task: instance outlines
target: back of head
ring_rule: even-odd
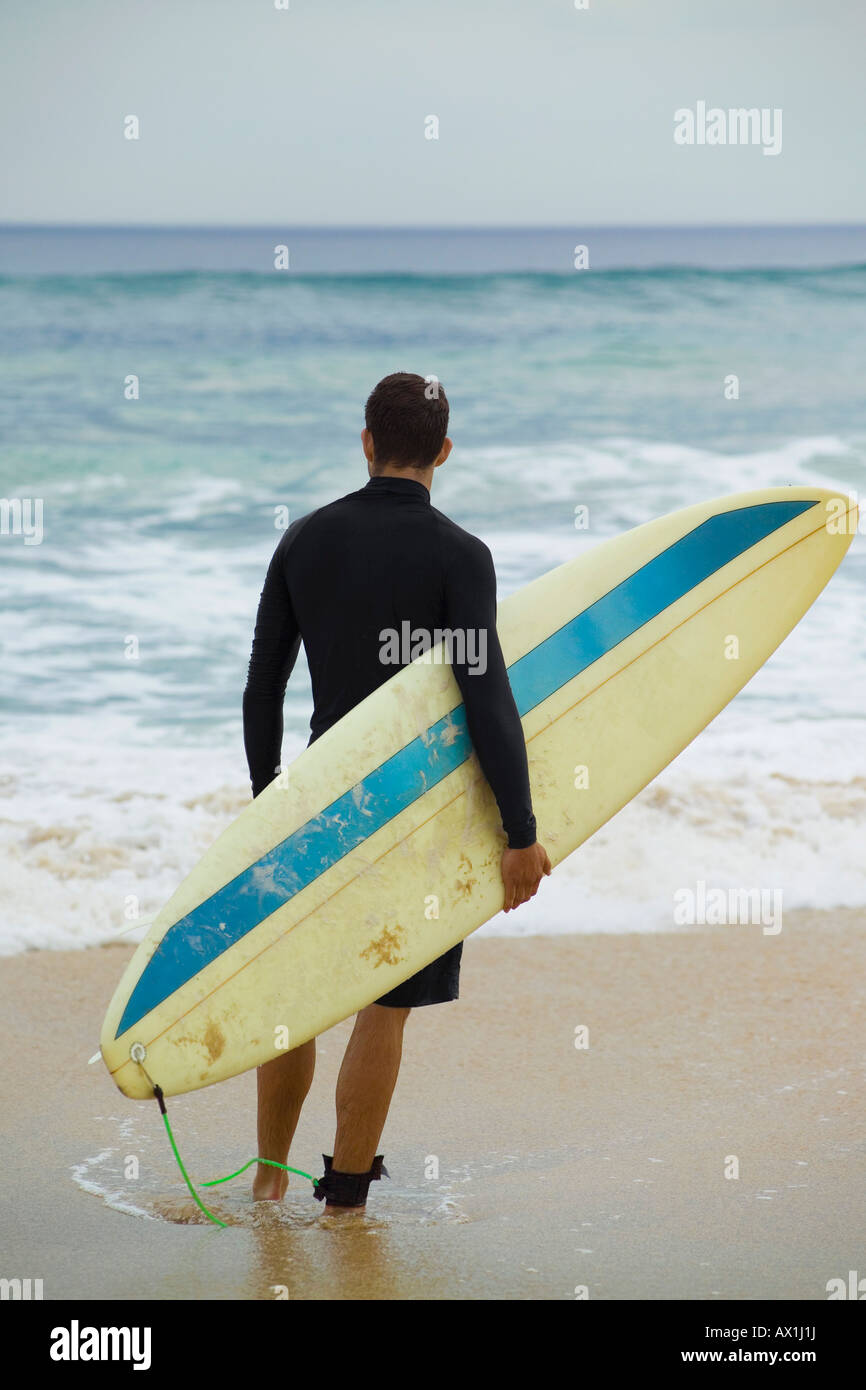
[[[397,372],[383,378],[372,391],[366,402],[365,423],[372,436],[374,453],[373,473],[384,467],[415,469],[424,469],[433,464],[442,449],[447,433],[449,417],[449,404],[443,388],[436,377],[425,378],[413,373]]]

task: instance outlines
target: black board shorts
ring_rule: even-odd
[[[463,945],[461,942],[376,1001],[380,1006],[412,1008],[453,1001],[458,998],[460,968]]]

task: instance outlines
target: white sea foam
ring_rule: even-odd
[[[112,1149],[108,1149],[86,1158],[80,1163],[72,1166],[71,1173],[74,1183],[84,1191],[99,1197],[107,1206],[122,1213],[150,1220],[157,1219],[153,1214],[127,1200],[122,1190],[115,1190],[101,1171],[116,1152]]]
[[[545,880],[535,901],[514,914],[500,915],[484,931],[506,934],[671,929],[674,891],[702,879],[710,886],[782,887],[785,909],[866,904],[866,862],[862,853],[862,827],[866,810],[866,776],[851,757],[864,725],[854,720],[793,720],[764,728],[758,714],[735,719],[733,706],[639,797]],[[216,740],[204,758],[200,749],[133,744],[119,719],[105,722],[98,750],[55,731],[55,752],[31,771],[23,757],[0,786],[0,850],[4,865],[4,892],[0,910],[0,953],[36,947],[71,948],[114,939],[136,919],[157,912],[204,851],[247,802],[249,793],[238,774],[239,756],[230,752],[227,739]],[[288,734],[286,758],[301,751],[304,739]],[[143,934],[142,926],[121,938],[133,942]],[[43,733],[39,750],[51,750],[52,740]]]

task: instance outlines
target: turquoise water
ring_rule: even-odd
[[[493,249],[519,266],[480,274],[484,246],[389,240],[393,275],[374,265],[389,237],[367,240],[364,273],[250,271],[248,263],[266,241],[174,238],[79,232],[49,274],[21,232],[0,236],[1,496],[42,500],[44,536],[36,546],[11,533],[0,537],[5,649],[0,695],[4,791],[15,811],[2,826],[10,894],[2,910],[5,948],[93,940],[119,925],[129,893],[155,907],[247,795],[239,709],[258,593],[277,533],[274,508],[298,515],[366,481],[359,440],[365,396],[380,377],[395,369],[438,375],[450,397],[454,454],[436,478],[433,502],[492,545],[502,595],[597,541],[677,507],[721,493],[791,482],[834,483],[866,494],[866,414],[861,377],[866,353],[866,264],[830,264],[840,247],[816,231],[799,244],[798,264],[720,268],[719,232],[710,265],[521,270],[519,240]],[[635,916],[636,904],[656,900],[657,863],[688,881],[681,854],[733,873],[706,826],[708,812],[730,841],[756,870],[805,834],[809,852],[786,849],[777,867],[792,904],[866,901],[866,870],[851,867],[866,783],[863,710],[866,571],[860,535],[830,589],[748,690],[650,791],[578,855],[586,920],[551,892],[546,927],[651,926],[663,909]],[[301,662],[286,699],[287,754],[304,746],[310,695]],[[547,267],[566,243],[525,236],[522,255]],[[728,261],[769,254],[757,232],[738,247],[726,240]],[[350,247],[306,234],[320,260],[350,256]],[[433,245],[446,269],[435,275],[418,270]],[[590,532],[575,531],[574,508],[589,505]],[[140,399],[123,399],[128,375],[140,378]],[[725,399],[725,378],[739,377],[739,400]],[[625,849],[634,883],[613,871]],[[656,239],[656,261],[681,243]],[[191,270],[194,257],[228,267]]]

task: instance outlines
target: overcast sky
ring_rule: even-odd
[[[322,225],[535,225],[763,222],[866,222],[865,0],[590,0],[586,11],[565,0],[291,0],[288,12],[268,0],[0,0],[0,220],[7,222]],[[673,143],[674,111],[701,102],[720,107],[781,108],[782,153],[767,157],[758,146],[681,146]],[[138,141],[124,139],[123,122],[131,114],[141,121]],[[439,140],[425,139],[425,119],[438,117]]]

